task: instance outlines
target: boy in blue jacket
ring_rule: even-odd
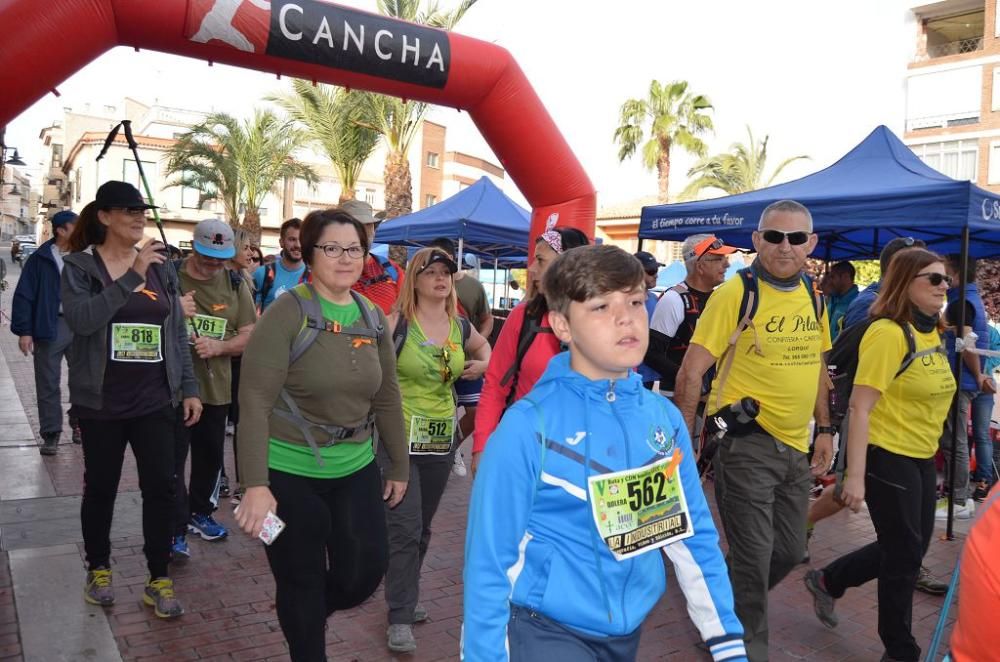
[[[542,284],[554,332],[570,349],[554,358],[532,391],[509,409],[487,445],[474,486],[467,529],[462,656],[463,660],[560,661],[635,660],[643,621],[665,591],[665,570],[660,551],[672,562],[692,619],[716,660],[746,660],[742,627],[734,613],[732,592],[715,528],[701,488],[690,440],[679,412],[665,398],[644,389],[640,378],[631,368],[641,363],[649,341],[642,267],[634,257],[614,246],[588,246],[567,251],[547,269]]]

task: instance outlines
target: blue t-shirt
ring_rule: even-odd
[[[261,304],[261,310],[265,309],[279,296],[299,283],[305,270],[305,263],[301,262],[299,267],[293,271],[289,271],[284,268],[282,261],[279,257],[274,263],[275,271],[274,281],[265,299],[261,301],[261,294],[266,272],[268,267],[263,265],[254,272],[254,279],[257,303]]]

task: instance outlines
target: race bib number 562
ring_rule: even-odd
[[[688,537],[694,533],[678,469],[682,455],[677,449],[672,456],[645,467],[588,477],[593,517],[600,535],[618,560],[638,555]]]

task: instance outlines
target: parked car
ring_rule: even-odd
[[[29,242],[19,242],[19,249],[16,260],[22,267],[27,259],[37,250],[37,245],[33,241]]]
[[[13,239],[11,245],[11,257],[13,261],[17,261],[21,245],[27,243],[36,244],[36,240],[34,235],[16,235]]]

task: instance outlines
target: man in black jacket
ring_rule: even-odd
[[[19,348],[25,356],[33,354],[34,372],[39,419],[39,431],[43,442],[39,452],[44,455],[56,454],[62,427],[62,411],[60,385],[62,360],[68,351],[73,337],[63,318],[60,300],[60,280],[64,256],[68,251],[68,240],[77,219],[77,214],[67,209],[56,213],[51,220],[54,238],[45,243],[26,260],[14,294],[12,309],[11,330],[19,339]],[[79,443],[79,429],[74,425],[73,442]]]

